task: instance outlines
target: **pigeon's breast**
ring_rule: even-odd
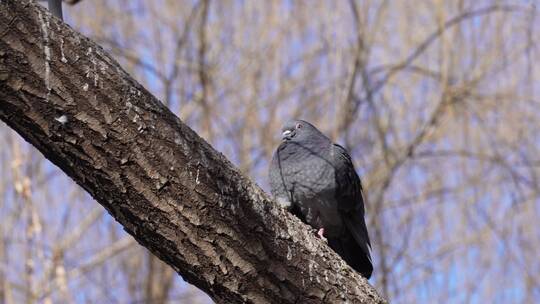
[[[290,168],[298,168],[290,173],[288,183],[290,187],[289,190],[293,197],[293,202],[298,205],[307,223],[317,229],[321,228],[325,228],[325,235],[330,237],[339,235],[343,225],[335,196],[336,186],[334,168],[322,158],[316,159],[308,159],[300,160]]]

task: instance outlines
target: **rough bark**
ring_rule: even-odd
[[[206,292],[218,303],[381,303],[385,302],[370,285],[339,258],[301,222],[279,207],[255,184],[240,174],[229,161],[184,124],[160,102],[134,80],[107,54],[97,45],[49,14],[44,8],[29,0],[1,0],[0,5],[0,118],[29,142],[87,191],[141,244],[176,270],[184,278]]]

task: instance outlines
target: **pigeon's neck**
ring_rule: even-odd
[[[308,155],[317,155],[324,156],[325,152],[329,151],[330,144],[332,143],[327,140],[310,140],[308,141],[297,141],[283,142],[280,148],[280,156],[285,159],[294,160],[299,160],[306,157]]]

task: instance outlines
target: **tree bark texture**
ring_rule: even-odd
[[[306,226],[293,216],[281,209],[254,183],[240,174],[229,161],[184,124],[160,102],[132,78],[100,47],[51,15],[46,9],[30,0],[0,0],[0,118],[40,151],[94,197],[138,242],[172,267],[185,279],[205,291],[218,303],[381,303],[385,302],[370,285],[347,265]]]

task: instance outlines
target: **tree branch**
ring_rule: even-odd
[[[385,302],[369,284],[348,266],[303,224],[287,212],[277,207],[259,187],[239,173],[228,160],[185,125],[160,102],[135,81],[107,54],[97,45],[49,14],[47,10],[29,0],[2,0],[0,4],[0,26],[3,30],[0,39],[0,118],[29,142],[87,191],[141,244],[172,267],[188,281],[205,291],[218,303],[381,303]]]

